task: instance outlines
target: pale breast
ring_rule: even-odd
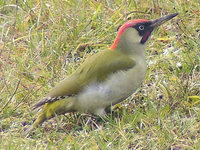
[[[85,112],[95,113],[97,109],[103,109],[109,106],[109,105],[113,105],[120,102],[125,99],[136,91],[136,90],[140,85],[143,79],[144,79],[146,68],[145,62],[139,62],[138,60],[138,62],[133,68],[126,71],[120,71],[116,73],[111,75],[105,82],[99,83],[92,83],[81,92],[78,96],[77,103],[77,107],[78,111]]]

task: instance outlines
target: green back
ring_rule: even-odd
[[[124,70],[127,70],[135,66],[135,61],[128,56],[118,51],[114,50],[104,50],[92,56],[85,61],[75,72],[59,83],[46,95],[52,97],[57,96],[61,96],[74,95],[78,93],[86,86],[93,82],[103,82],[107,77],[113,73]]]

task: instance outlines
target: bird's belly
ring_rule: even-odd
[[[106,81],[99,83],[92,83],[86,88],[78,95],[77,104],[77,111],[86,112],[97,114],[98,114],[100,109],[100,114],[107,107],[118,103],[125,99],[136,91],[136,90],[140,85],[145,75],[145,68],[142,68],[138,66],[135,66],[134,69],[130,69],[127,71],[121,71],[111,75]],[[136,68],[139,67],[140,69]]]

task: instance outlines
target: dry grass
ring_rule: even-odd
[[[176,150],[183,149],[200,149],[200,73],[200,44],[199,40],[200,36],[200,10],[199,12],[200,5],[199,0],[183,1],[185,0],[165,1],[141,1],[137,0],[133,1],[111,1],[107,0],[103,1],[76,1],[72,0],[62,1],[39,0],[17,1],[0,1],[0,80],[0,149],[159,149],[157,150],[166,149]],[[164,25],[155,31],[148,44],[147,51],[148,70],[145,81],[137,93],[122,103],[115,106],[113,113],[108,116],[107,120],[104,120],[86,115],[74,114],[69,114],[66,116],[58,116],[46,122],[28,138],[22,138],[21,134],[28,123],[31,124],[33,116],[30,106],[43,96],[56,83],[75,70],[85,59],[88,55],[106,48],[110,46],[115,37],[117,27],[128,19],[141,18],[154,19],[166,14],[178,12],[179,16]]]

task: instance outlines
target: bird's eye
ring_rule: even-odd
[[[144,30],[144,25],[140,25],[139,28],[140,30]]]

